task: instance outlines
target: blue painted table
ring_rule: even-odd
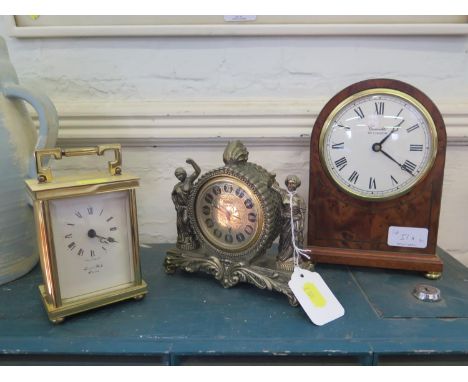
[[[322,327],[313,325],[301,308],[292,308],[284,295],[258,289],[250,285],[241,284],[226,290],[214,279],[201,273],[191,274],[179,271],[172,275],[166,275],[162,264],[168,245],[157,245],[141,251],[143,276],[149,287],[149,294],[141,301],[127,301],[67,318],[62,325],[53,325],[48,320],[40,299],[37,287],[41,282],[41,274],[38,268],[22,278],[0,287],[0,363],[7,364],[281,364],[416,364],[421,363],[468,364],[468,269],[442,251],[438,251],[446,266],[441,280],[429,281],[416,273],[326,265],[319,265],[317,269],[345,308],[345,316]],[[443,300],[438,303],[426,303],[416,300],[411,293],[414,286],[420,283],[431,284],[441,289]]]

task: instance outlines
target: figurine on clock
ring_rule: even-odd
[[[201,172],[200,167],[191,159],[187,159],[186,163],[191,164],[195,172],[188,177],[184,168],[180,167],[175,170],[175,175],[179,182],[175,185],[171,195],[177,214],[177,248],[189,250],[198,248],[199,245],[196,239],[191,225],[189,219],[187,211],[190,193],[193,187],[194,182]]]
[[[297,188],[301,185],[301,181],[297,175],[287,175],[285,182],[287,189],[281,189],[280,192],[282,198],[281,221],[281,229],[279,237],[278,253],[277,258],[277,268],[290,271],[294,271],[294,254],[295,246],[298,248],[303,248],[304,242],[304,232],[306,213],[306,204],[303,198],[296,193]],[[312,264],[307,264],[306,268],[310,269]],[[299,261],[303,261],[302,256]],[[293,237],[295,242],[293,244]]]
[[[308,236],[308,243],[314,262],[321,262],[420,271],[432,278],[441,277],[442,263],[436,254],[436,248],[445,157],[446,135],[443,119],[435,104],[421,91],[406,83],[390,79],[372,79],[353,84],[342,90],[325,105],[316,120],[311,138],[311,146]]]

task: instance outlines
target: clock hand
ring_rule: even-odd
[[[117,243],[117,242],[114,238],[110,237],[106,238],[102,236],[98,235],[94,229],[90,229],[87,234],[89,236],[87,237],[93,238],[97,237],[101,243],[108,244],[109,242],[113,243]]]
[[[401,125],[406,121],[403,119],[398,124],[394,126],[394,128],[398,128],[402,126]]]
[[[379,151],[387,157],[396,163],[402,170],[407,172],[411,175],[414,176],[414,174],[408,169],[403,165],[402,165],[391,156],[387,153],[381,149]]]
[[[98,237],[100,242],[103,243],[107,243],[105,244],[112,243],[117,243],[117,242],[114,238],[110,237],[108,237],[106,238],[96,234],[96,237]]]
[[[240,220],[241,218],[238,216],[237,216],[230,211],[225,207],[222,207],[218,205],[214,204],[213,203],[213,207],[214,207],[224,212],[225,212],[227,218],[229,221],[231,217],[233,217]]]
[[[396,131],[397,131],[397,128],[392,128],[392,129],[389,134],[382,139],[382,140],[378,143],[381,147],[385,141]]]

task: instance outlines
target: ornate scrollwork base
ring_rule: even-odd
[[[291,272],[276,269],[276,265],[273,258],[272,264],[263,256],[261,261],[255,262],[248,264],[241,261],[233,261],[221,259],[217,257],[208,255],[199,250],[191,251],[185,251],[175,248],[168,251],[164,263],[166,273],[173,274],[178,268],[189,272],[203,272],[213,276],[216,279],[226,288],[234,286],[240,282],[249,283],[259,288],[282,293],[288,297],[289,303],[293,306],[297,306],[299,303],[287,284],[291,277]]]

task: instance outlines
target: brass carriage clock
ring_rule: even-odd
[[[270,173],[259,165],[248,162],[248,152],[240,140],[228,143],[223,155],[224,166],[207,172],[194,184],[195,179],[200,173],[200,169],[192,159],[186,161],[195,168],[194,174],[188,177],[182,168],[176,169],[176,175],[181,182],[175,187],[172,195],[177,211],[178,238],[176,248],[169,250],[165,259],[165,268],[167,273],[174,273],[177,268],[192,272],[200,271],[213,275],[225,287],[231,287],[240,282],[246,282],[263,289],[273,290],[286,294],[292,305],[297,305],[297,301],[287,284],[292,274],[277,266],[275,258],[266,254],[279,233],[281,208],[281,193],[274,174]]]
[[[59,323],[67,316],[129,298],[141,299],[147,292],[147,287],[141,276],[139,255],[138,232],[135,189],[139,184],[139,178],[122,172],[121,151],[120,145],[102,145],[97,147],[73,149],[48,149],[35,151],[38,180],[26,180],[28,191],[34,203],[34,211],[44,284],[39,286],[41,296],[50,320],[55,323]],[[54,178],[49,167],[44,167],[43,161],[49,157],[57,159],[85,155],[103,155],[108,151],[114,152],[115,160],[108,162],[109,174],[100,173],[91,175]]]

